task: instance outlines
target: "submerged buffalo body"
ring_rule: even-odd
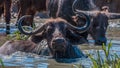
[[[85,16],[86,24],[82,27],[83,26],[79,27],[76,27],[70,24],[65,20],[60,18],[56,18],[54,19],[52,18],[48,20],[47,21],[44,25],[41,26],[43,27],[38,27],[37,29],[32,31],[33,32],[28,32],[23,29],[22,26],[22,22],[26,17],[26,16],[24,16],[20,19],[18,23],[18,27],[21,33],[25,34],[26,35],[31,35],[31,41],[36,42],[34,43],[39,43],[41,40],[46,39],[48,46],[49,50],[50,48],[50,53],[52,54],[54,58],[79,58],[84,56],[83,53],[82,54],[76,46],[74,46],[74,45],[76,41],[72,39],[74,38],[74,39],[79,37],[81,36],[77,36],[74,32],[75,31],[77,31],[81,33],[86,31],[89,27],[90,26],[90,22],[89,17],[84,14],[83,15]],[[30,16],[27,16],[27,18],[28,17]]]
[[[8,41],[1,46],[0,49],[0,55],[11,55],[11,54],[16,52],[19,51],[28,52],[32,52],[30,53],[34,52],[34,50],[36,46],[36,44],[30,41],[26,40],[27,41],[23,40],[18,40],[14,41]]]

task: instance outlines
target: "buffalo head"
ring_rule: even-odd
[[[102,45],[104,42],[105,44],[107,40],[105,34],[106,36],[106,31],[109,23],[108,22],[109,19],[119,19],[120,18],[120,14],[118,13],[113,13],[106,11],[87,11],[77,10],[76,8],[76,12],[79,13],[85,13],[85,14],[90,16],[91,20],[91,22],[90,31],[88,31],[91,35],[95,41],[95,44]]]
[[[95,41],[95,44],[102,45],[104,42],[105,44],[107,40],[106,37],[106,33],[108,25],[108,17],[104,14],[99,13],[96,17],[93,18],[92,25],[89,32],[90,32],[91,35]]]
[[[118,13],[112,13],[108,11],[110,10],[108,6],[104,6],[101,8],[102,10],[95,9],[95,10],[88,11],[78,10],[80,9],[77,7],[80,7],[76,5],[80,3],[77,2],[80,0],[75,0],[72,6],[73,12],[78,13],[85,13],[85,14],[90,16],[91,20],[91,25],[89,30],[88,31],[89,35],[90,33],[91,35],[95,41],[95,44],[102,45],[104,42],[105,44],[107,40],[105,34],[106,36],[106,32],[108,24],[108,20],[111,19],[115,19],[120,18],[120,14]]]
[[[90,22],[89,17],[84,14],[83,15],[85,16],[86,20],[86,24],[84,26],[78,27],[74,26],[70,24],[65,20],[60,18],[54,18],[56,19],[50,18],[52,19],[47,20],[46,24],[45,22],[41,27],[39,27],[36,29],[30,32],[27,31],[22,28],[22,21],[27,17],[31,17],[28,15],[29,16],[24,16],[19,19],[18,24],[18,28],[20,31],[22,33],[26,35],[31,35],[31,40],[36,43],[39,43],[41,40],[46,39],[47,43],[51,53],[54,56],[52,57],[61,58],[66,58],[70,57],[69,58],[73,57],[71,58],[81,57],[80,55],[76,54],[76,53],[73,48],[72,43],[69,41],[73,38],[70,39],[70,35],[71,36],[73,37],[77,35],[73,32],[76,31],[78,31],[80,33],[84,32],[89,28],[90,24]],[[70,51],[72,53],[70,54]],[[73,51],[74,54],[72,54]],[[69,55],[71,55],[73,55],[71,56]]]
[[[107,31],[107,27],[108,27],[108,20],[109,20],[109,17],[105,13],[101,13],[101,12],[96,11],[95,12],[93,11],[93,12],[89,11],[87,12],[87,11],[83,11],[85,13],[90,16],[91,19],[91,25],[88,31],[87,31],[92,37],[95,40],[95,44],[97,44],[97,45],[102,45],[103,43],[106,43],[107,39],[106,39],[106,31]],[[79,12],[79,11],[78,11]],[[80,12],[81,12],[81,11]],[[91,12],[91,13],[90,12]]]

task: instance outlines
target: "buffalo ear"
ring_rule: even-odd
[[[45,34],[46,33],[42,32],[31,36],[29,39],[30,40],[35,43],[37,44],[41,42],[42,40],[46,38]]]

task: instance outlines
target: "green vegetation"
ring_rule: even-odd
[[[12,34],[8,35],[8,40],[26,40],[30,37],[28,35],[20,34],[22,33],[18,30],[16,31]],[[32,27],[28,26],[22,26],[23,29],[29,32],[35,29],[36,27],[34,23],[33,23]]]
[[[108,45],[103,44],[102,47],[103,52],[104,51],[105,56],[103,59],[102,54],[101,56],[99,51],[97,51],[96,56],[96,58],[90,54],[88,54],[88,56],[91,60],[93,64],[92,67],[93,68],[120,68],[120,57],[116,54],[110,55],[110,50],[112,45],[111,41]],[[84,68],[82,67],[81,66],[80,64],[80,66],[76,65],[73,66],[77,68]]]
[[[120,59],[117,54],[111,55],[110,54],[110,49],[112,45],[111,41],[107,46],[104,44],[103,43],[102,48],[103,52],[104,50],[105,58],[102,58],[99,51],[97,51],[97,59],[96,59],[91,55],[89,55],[89,57],[91,60],[93,64],[92,68],[120,68]]]
[[[21,34],[20,31],[16,30],[18,31],[15,31],[14,33],[7,36],[8,40],[26,40],[30,37],[29,36]]]
[[[19,30],[15,31],[13,34],[9,35],[8,34],[8,39],[15,40],[26,40],[30,37],[27,35],[25,35],[21,34]],[[31,25],[34,27],[27,26],[23,26],[23,29],[27,31],[31,31],[36,28],[35,24]]]
[[[1,68],[5,68],[3,62],[1,58],[0,59],[0,68],[3,67]]]

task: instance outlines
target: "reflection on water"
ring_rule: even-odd
[[[48,64],[46,61],[48,59],[45,57],[41,57],[38,55],[33,54],[29,53],[19,52],[17,52],[9,56],[1,56],[3,60],[4,64],[4,65],[8,67],[9,66],[14,66],[24,68],[47,68]]]
[[[6,32],[6,28],[4,27],[6,27],[6,23],[0,23],[0,33],[5,33]],[[10,33],[12,33],[16,31],[17,30],[18,30],[14,23],[11,23],[10,26]]]
[[[11,28],[10,29],[10,33],[14,33],[17,29],[18,30],[17,28],[13,27]],[[0,33],[5,33],[6,31],[6,29],[4,28],[0,28]]]

